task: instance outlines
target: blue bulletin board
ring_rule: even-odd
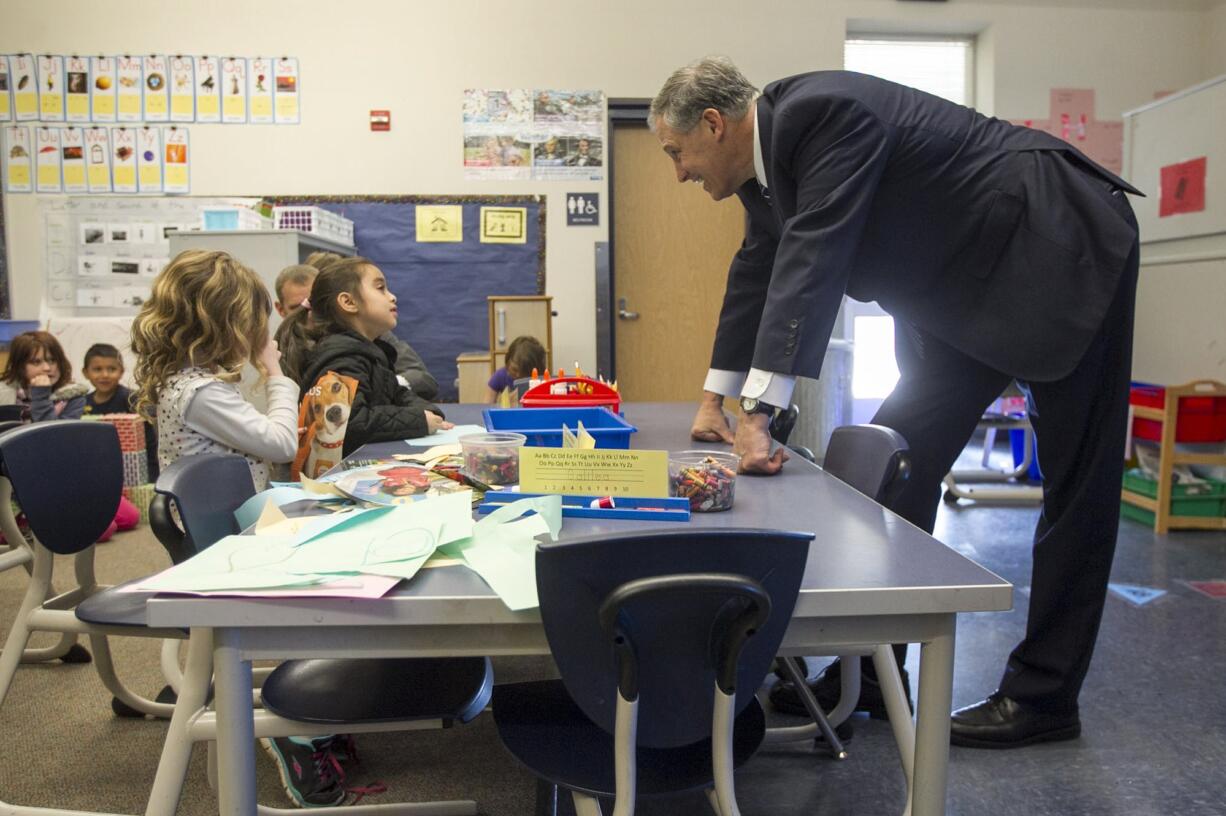
[[[440,401],[456,401],[457,354],[488,349],[489,339],[487,295],[537,295],[545,292],[545,200],[543,196],[309,196],[265,198],[275,206],[311,203],[353,220],[356,251],[380,266],[398,300],[399,322],[395,332],[416,350],[440,384]],[[417,206],[450,205],[462,207],[462,240],[453,242],[418,242],[417,237]],[[524,243],[486,242],[481,241],[481,208],[524,208]]]

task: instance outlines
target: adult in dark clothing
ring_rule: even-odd
[[[817,377],[843,294],[877,303],[896,318],[896,350],[901,378],[873,421],[899,430],[911,445],[913,471],[895,511],[931,532],[943,477],[962,450],[983,411],[1013,378],[1026,390],[1045,475],[1043,512],[1035,534],[1029,617],[1025,637],[1010,656],[997,693],[953,714],[952,740],[961,745],[1004,747],[1075,737],[1080,731],[1078,696],[1096,640],[1116,538],[1138,257],[1136,223],[1124,193],[1137,191],[1063,142],[1036,130],[1017,127],[910,88],[852,72],[818,72],[779,80],[759,93],[729,61],[704,59],[673,73],[653,103],[649,120],[681,181],[699,181],[716,201],[737,194],[749,214],[745,242],[732,261],[708,378],[692,431],[696,439],[734,441],[747,471],[776,473],[787,457],[781,448],[772,453],[767,427],[775,406],[789,406],[795,376]],[[719,407],[725,394],[742,397],[735,435]]]

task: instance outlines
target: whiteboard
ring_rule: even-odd
[[[1184,90],[1123,114],[1125,136],[1123,177],[1146,194],[1146,198],[1131,198],[1140,226],[1140,241],[1144,243],[1226,233],[1226,143],[1221,136],[1226,130],[1226,75]],[[1199,212],[1182,213],[1159,217],[1161,167],[1206,157],[1205,209]]]

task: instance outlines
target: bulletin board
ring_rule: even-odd
[[[1147,198],[1130,198],[1139,222],[1142,243],[1226,233],[1226,150],[1221,135],[1226,131],[1226,75],[1171,95],[1124,114],[1125,134],[1124,178],[1146,193]]]
[[[298,196],[264,198],[274,205],[313,204],[353,220],[356,252],[374,261],[384,273],[398,301],[399,321],[395,333],[415,349],[439,383],[441,400],[456,400],[457,354],[489,348],[487,295],[533,295],[545,293],[545,227],[546,205],[544,196]],[[443,229],[432,239],[429,234],[434,213],[458,214],[461,222],[454,231]]]

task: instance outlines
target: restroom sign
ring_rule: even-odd
[[[567,193],[566,198],[567,226],[599,226],[599,193]]]

